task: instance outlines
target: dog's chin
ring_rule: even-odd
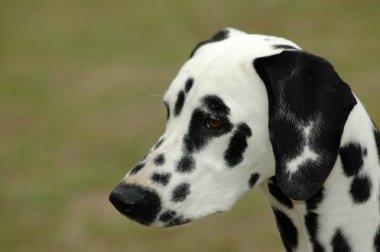
[[[194,216],[190,217],[175,213],[174,211],[164,211],[151,223],[142,222],[136,219],[128,218],[129,219],[135,222],[147,227],[162,228],[167,228],[181,226],[188,224],[196,220],[205,218],[206,217],[222,213],[226,211],[227,210],[219,210],[219,211],[204,213],[198,216]]]
[[[134,222],[147,227],[162,228],[166,228],[170,227],[181,226],[189,223],[193,221],[193,219],[182,216],[170,216],[166,219],[158,219],[154,221],[151,223],[143,222],[136,219],[131,218],[127,217],[130,220]]]
[[[218,214],[225,212],[226,211],[217,211],[215,212],[203,214],[199,216],[193,217],[185,217],[181,215],[173,218],[167,222],[157,221],[153,223],[149,226],[156,227],[167,228],[181,226],[188,224],[199,219],[202,219],[206,217]]]
[[[176,218],[167,222],[160,222],[160,221],[152,223],[151,227],[164,228],[169,228],[173,227],[182,226],[188,224],[193,221],[191,219],[187,218],[179,217],[181,218]]]

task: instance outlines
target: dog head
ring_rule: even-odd
[[[281,38],[259,35],[251,35],[229,28],[221,31],[208,40],[198,44],[166,92],[163,102],[167,109],[167,123],[165,132],[141,162],[132,168],[110,195],[110,200],[118,210],[129,218],[145,225],[160,226],[171,226],[186,223],[204,216],[230,209],[242,195],[256,185],[274,176],[283,192],[292,199],[303,200],[308,199],[322,187],[336,160],[344,124],[350,111],[355,104],[355,100],[349,88],[338,76],[331,65],[323,59],[304,52],[293,42]]]

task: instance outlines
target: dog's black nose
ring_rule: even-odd
[[[161,205],[159,196],[155,193],[142,187],[135,185],[128,185],[121,183],[111,192],[109,198],[110,202],[114,205],[117,210],[122,214],[133,220],[145,225],[149,225],[155,220],[158,213],[161,209]]]

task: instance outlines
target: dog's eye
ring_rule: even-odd
[[[210,118],[207,118],[206,124],[207,128],[212,129],[219,129],[224,126],[224,122],[221,120],[217,118],[212,117],[208,117]]]

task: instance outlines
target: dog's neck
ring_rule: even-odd
[[[376,134],[371,121],[363,106],[359,103],[352,111],[346,123],[341,143],[341,150],[336,162],[330,174],[321,190],[311,198],[305,201],[295,201],[284,195],[278,186],[274,177],[263,183],[260,187],[272,208],[280,234],[287,251],[380,251],[380,240],[379,187],[380,177],[379,144],[375,139]],[[361,167],[347,167],[351,165]]]

